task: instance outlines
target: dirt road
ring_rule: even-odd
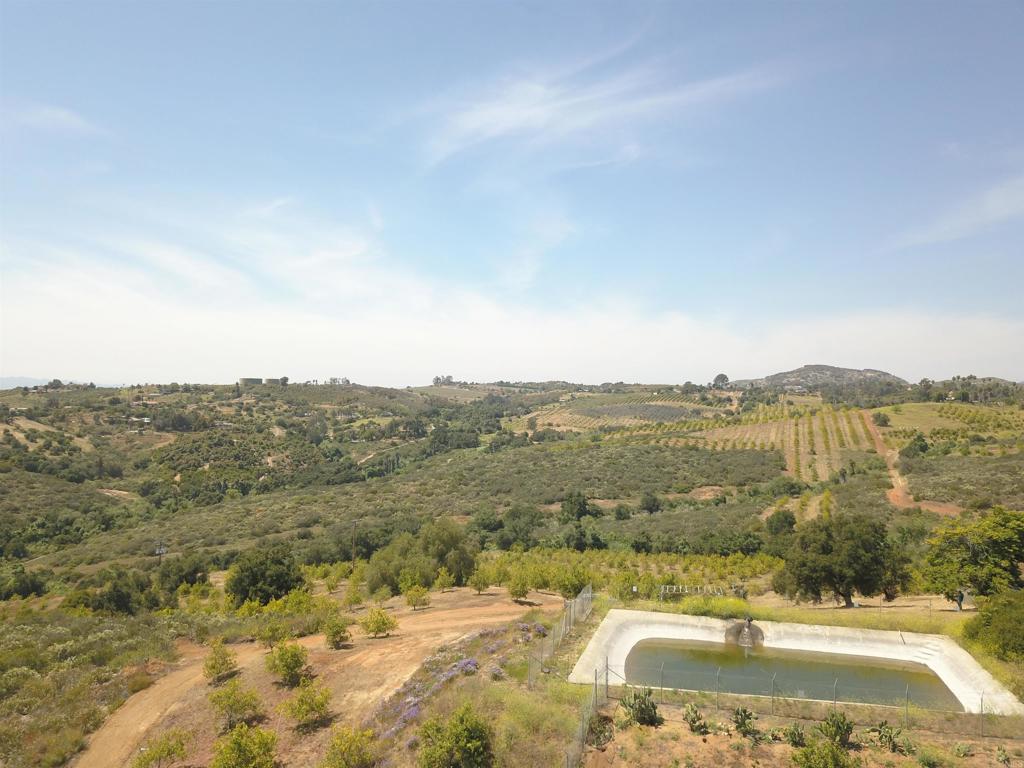
[[[870,412],[864,411],[864,420],[877,453],[885,459],[892,487],[886,494],[891,504],[901,509],[919,508],[935,513],[945,515],[959,515],[963,508],[951,503],[925,500],[917,501],[912,497],[907,480],[900,472],[898,466],[898,451],[887,447],[877,425],[872,421]]]
[[[395,598],[388,607],[399,621],[398,631],[388,638],[369,639],[356,629],[351,649],[329,650],[321,634],[302,638],[299,642],[309,649],[309,661],[318,681],[330,689],[335,722],[361,723],[383,699],[399,688],[437,647],[456,640],[477,629],[507,623],[522,615],[529,608],[513,602],[504,589],[492,588],[481,596],[466,588],[442,593],[431,593],[432,606],[413,612]],[[212,756],[213,743],[218,735],[214,714],[206,698],[211,690],[202,674],[202,662],[208,649],[188,643],[180,647],[181,657],[174,669],[146,689],[128,699],[90,738],[86,749],[73,764],[74,768],[126,768],[147,739],[172,727],[184,729],[193,739],[188,763],[205,764]],[[326,747],[330,729],[299,735],[276,709],[292,692],[280,687],[264,667],[265,648],[252,642],[229,646],[238,656],[241,683],[258,691],[268,716],[263,725],[276,732],[282,767],[314,766]],[[542,611],[557,612],[562,606],[561,597],[531,593],[530,597]]]

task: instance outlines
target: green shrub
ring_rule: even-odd
[[[652,689],[647,688],[641,689],[631,689],[622,697],[621,704],[626,713],[628,720],[632,723],[641,725],[658,726],[665,722],[657,710],[657,706],[654,700]]]
[[[959,758],[966,758],[972,756],[974,752],[972,745],[967,743],[957,742],[954,747],[954,755]]]
[[[360,625],[367,635],[372,637],[387,636],[398,627],[398,622],[394,617],[381,608],[373,608],[359,621]]]
[[[184,758],[187,753],[188,734],[183,729],[170,729],[146,744],[132,763],[132,768],[161,768],[165,765]]]
[[[917,755],[917,763],[924,768],[943,768],[948,765],[948,761],[945,755],[935,748],[926,746],[921,748]]]
[[[825,720],[816,727],[822,736],[829,741],[844,749],[850,746],[854,725],[845,714],[836,710],[831,710]]]
[[[235,653],[225,646],[222,638],[217,638],[211,644],[211,648],[204,662],[203,673],[207,680],[212,684],[218,683],[237,671],[237,657]]]
[[[881,747],[888,750],[893,753],[910,753],[912,750],[907,739],[901,737],[902,729],[894,726],[889,725],[887,721],[881,721],[878,725],[868,729],[868,732],[874,735]]]
[[[225,730],[229,730],[242,723],[250,724],[260,718],[263,712],[259,696],[256,691],[243,688],[238,679],[232,679],[219,689],[210,694],[209,699],[214,709],[224,722]]]
[[[783,736],[785,740],[791,747],[796,748],[804,747],[806,744],[806,735],[803,726],[797,723],[790,723],[783,731]]]
[[[322,685],[304,678],[300,683],[293,697],[281,705],[281,710],[296,722],[296,728],[300,730],[309,730],[325,723],[329,718],[330,691]]]
[[[338,616],[332,616],[325,621],[323,628],[326,640],[328,646],[334,649],[340,649],[349,643],[351,639],[351,635],[349,629],[352,623],[351,619]]]
[[[275,754],[277,737],[272,731],[240,724],[235,727],[231,732],[216,742],[214,749],[214,756],[209,768],[275,768],[276,758]]]
[[[378,763],[377,751],[373,742],[373,734],[372,730],[357,731],[346,726],[339,726],[332,733],[331,739],[325,757],[319,768],[374,768]]]
[[[985,601],[976,615],[967,622],[964,628],[964,635],[970,639],[979,640],[997,656],[1004,660],[1024,660],[1024,590],[1007,590],[993,596]]]
[[[699,709],[693,702],[688,702],[683,709],[683,717],[692,732],[701,735],[706,735],[710,732],[710,728]]]
[[[757,718],[749,709],[743,707],[739,707],[734,710],[732,717],[732,721],[735,726],[738,733],[745,737],[751,738],[756,740],[759,736],[760,732],[754,724]]]
[[[831,740],[824,740],[809,745],[795,751],[792,756],[793,763],[800,768],[852,768],[858,764],[848,753]]]
[[[270,650],[266,658],[266,666],[269,671],[279,677],[282,682],[291,687],[297,686],[305,675],[308,656],[307,650],[296,643],[283,643]]]
[[[421,743],[418,759],[420,768],[489,768],[494,764],[493,735],[490,725],[473,711],[471,705],[467,702],[457,709],[447,721],[436,718],[429,719],[421,728],[419,734]]]

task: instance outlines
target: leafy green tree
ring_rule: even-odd
[[[487,590],[491,585],[491,579],[487,570],[479,565],[470,578],[469,585],[475,590],[478,595]]]
[[[561,518],[562,522],[572,522],[581,520],[584,516],[599,514],[599,510],[595,511],[589,503],[585,495],[579,491],[569,491],[563,500],[561,506]]]
[[[250,724],[263,716],[263,710],[259,697],[256,691],[244,688],[238,679],[232,679],[223,686],[210,694],[209,699],[212,706],[225,723],[225,728],[229,730],[241,723],[246,723]]]
[[[794,514],[790,509],[784,507],[775,510],[766,520],[766,527],[769,534],[773,536],[781,536],[790,534],[794,531],[796,524],[796,518]]]
[[[729,384],[729,377],[723,373],[719,373],[714,377],[713,384],[714,389],[721,389],[725,387]]]
[[[888,414],[880,411],[875,411],[871,416],[873,422],[876,426],[887,427],[890,425],[890,418]]]
[[[495,762],[493,747],[493,733],[487,721],[475,713],[468,701],[457,709],[446,722],[433,717],[420,728],[420,748],[418,759],[420,768],[490,768]]]
[[[264,605],[303,585],[304,581],[299,566],[287,544],[276,544],[266,547],[258,547],[242,553],[231,568],[224,589],[234,600],[236,607],[250,599]]]
[[[237,671],[237,655],[230,649],[226,647],[222,638],[216,638],[211,644],[211,648],[204,662],[203,673],[207,680],[212,684],[217,684]]]
[[[344,726],[339,726],[332,733],[331,739],[325,757],[319,768],[374,768],[378,763],[378,752],[373,741],[373,731],[368,729],[360,731]]]
[[[184,759],[187,753],[188,735],[184,730],[175,728],[165,732],[145,745],[132,763],[132,768],[160,768],[176,761]]]
[[[351,619],[345,618],[340,616],[334,615],[325,620],[323,627],[326,641],[328,646],[334,649],[339,649],[350,643],[351,637],[349,628],[352,623]]]
[[[980,641],[1002,660],[1024,662],[1024,590],[1009,590],[995,595],[985,601],[981,606],[977,615],[965,624],[965,636],[971,639]]]
[[[899,452],[900,458],[916,458],[926,453],[929,449],[929,445],[922,432],[916,432],[909,442]]]
[[[434,583],[434,588],[443,593],[455,586],[455,579],[445,566],[442,566],[439,570]]]
[[[287,685],[291,687],[297,686],[306,675],[306,668],[308,660],[308,652],[303,646],[293,643],[282,643],[271,649],[266,658],[266,669],[276,675]]]
[[[530,582],[527,574],[524,569],[520,568],[512,576],[509,582],[508,589],[509,593],[513,600],[518,602],[526,598],[530,590]]]
[[[215,744],[214,756],[209,768],[274,768],[276,761],[276,752],[277,735],[271,731],[256,727],[250,727],[245,724],[239,724]]]
[[[360,625],[366,634],[372,637],[387,636],[398,627],[398,623],[396,619],[384,610],[380,608],[373,608],[360,621]]]
[[[323,724],[328,720],[330,715],[329,708],[331,695],[329,690],[321,684],[313,682],[307,679],[302,679],[293,697],[281,704],[281,711],[297,722],[295,727],[299,730],[310,730]]]
[[[824,592],[843,599],[846,607],[852,607],[855,591],[867,597],[878,593],[882,586],[887,548],[886,528],[881,521],[859,514],[837,514],[827,520],[822,518],[809,521],[797,527],[792,544],[786,555],[784,567],[773,582],[776,590],[787,595],[820,602]]]
[[[651,491],[645,491],[642,496],[638,506],[640,510],[649,514],[654,514],[662,510],[662,503],[658,496]]]
[[[995,506],[990,512],[975,521],[951,520],[939,528],[929,540],[926,575],[932,587],[949,599],[962,605],[964,588],[978,595],[991,595],[1000,590],[1024,588],[1021,565],[1024,561],[1024,512],[1014,512]]]
[[[429,606],[430,602],[430,598],[429,593],[425,587],[415,585],[408,588],[405,593],[406,603],[414,610]]]

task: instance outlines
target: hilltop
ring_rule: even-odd
[[[856,385],[868,382],[902,386],[908,385],[907,381],[887,372],[874,369],[855,369],[824,365],[806,365],[793,370],[772,374],[759,379],[738,380],[731,383],[735,386],[741,388],[760,387],[774,389],[789,389],[802,388],[808,390],[816,390],[824,386],[845,386]]]

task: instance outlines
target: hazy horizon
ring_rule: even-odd
[[[1024,7],[1016,3],[820,4],[607,3],[505,4],[62,3],[3,0],[0,33],[0,375],[106,382],[233,381],[241,376],[338,377],[385,386],[419,385],[442,373],[470,380],[701,382],[719,373],[751,379],[811,363],[886,370],[910,381],[970,374],[1024,381],[1024,99]]]

